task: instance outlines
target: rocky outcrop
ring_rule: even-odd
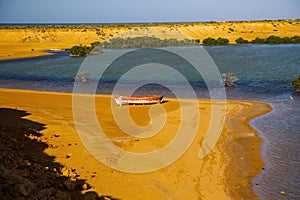
[[[2,119],[0,125],[0,198],[6,200],[24,199],[34,200],[59,199],[57,200],[89,199],[93,200],[100,199],[114,199],[107,196],[100,196],[92,190],[93,187],[84,180],[80,178],[80,174],[77,173],[76,169],[65,167],[58,163],[54,162],[54,157],[50,156],[43,152],[46,148],[52,148],[46,143],[39,138],[43,135],[38,131],[28,127],[29,126],[37,128],[42,125],[19,117],[25,114],[21,111],[10,109],[0,109],[0,119]],[[19,119],[11,120],[16,123],[8,126],[5,126],[5,122],[4,118],[10,118],[17,115]]]

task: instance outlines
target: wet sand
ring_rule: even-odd
[[[212,152],[203,159],[198,159],[198,153],[210,123],[211,102],[207,100],[199,100],[200,121],[196,136],[191,145],[179,159],[170,165],[157,171],[140,174],[127,173],[115,170],[104,165],[92,156],[83,145],[75,128],[72,111],[72,94],[0,89],[0,107],[27,111],[30,115],[23,118],[45,125],[45,129],[39,132],[43,135],[39,138],[49,146],[44,151],[47,155],[54,156],[54,161],[59,163],[63,166],[74,169],[79,174],[78,179],[84,179],[93,187],[87,191],[94,191],[101,195],[108,195],[121,199],[242,199],[255,199],[251,186],[251,179],[262,170],[263,164],[260,154],[260,146],[263,140],[257,136],[257,132],[248,124],[250,120],[271,110],[268,104],[239,101],[226,101],[226,121],[221,136]],[[174,131],[181,121],[180,108],[177,99],[167,99],[166,103],[158,105],[136,106],[129,106],[130,113],[134,122],[142,126],[150,123],[149,109],[154,106],[162,106],[167,112],[167,122],[159,134],[149,139],[139,139],[127,135],[118,128],[112,116],[111,107],[112,96],[97,95],[95,105],[97,117],[108,138],[116,145],[128,151],[139,152],[146,152],[158,149],[169,143],[174,136]],[[117,109],[124,109],[127,107],[121,107]],[[12,119],[9,123],[15,123]]]

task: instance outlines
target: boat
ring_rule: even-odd
[[[115,101],[119,106],[133,104],[144,104],[142,105],[148,104],[152,104],[161,103],[163,99],[163,95],[159,95],[143,96],[132,96],[118,95],[114,95]]]
[[[50,52],[62,52],[66,51],[66,49],[52,48],[48,50],[52,51]]]

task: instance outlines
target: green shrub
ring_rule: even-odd
[[[285,44],[287,44],[292,43],[292,42],[291,38],[287,37],[285,37],[281,39],[281,42]]]
[[[213,46],[217,45],[217,41],[213,38],[209,37],[207,38],[205,38],[202,43],[202,44],[206,46]]]
[[[91,47],[85,46],[79,45],[81,46],[73,46],[70,50],[70,55],[73,56],[87,56],[90,52],[92,49]]]
[[[91,48],[93,49],[99,45],[102,44],[98,41],[96,42],[91,43]]]
[[[266,42],[266,40],[258,37],[256,37],[253,41],[252,39],[252,43],[255,44],[265,44]]]
[[[108,41],[102,42],[104,43],[96,42],[91,43],[91,46],[73,46],[70,50],[70,55],[73,56],[86,56],[91,53],[92,50],[94,49],[93,53],[100,53],[102,52],[102,48],[113,49],[117,49],[138,48],[156,48],[172,46],[194,46],[198,44],[199,44],[200,40],[191,40],[187,39],[183,40],[178,40],[174,38],[170,39],[166,39],[162,40],[158,38],[154,37],[153,37],[143,36],[145,37],[125,38],[113,38]],[[100,47],[98,48],[95,47]]]
[[[178,40],[174,38],[168,39],[164,39],[164,40],[154,37],[142,36],[144,37],[138,37],[130,38],[132,37],[126,38],[113,38],[108,41],[106,41],[102,44],[104,48],[112,49],[116,49],[137,48],[156,48],[174,46],[194,46],[198,44],[197,41],[193,40],[186,39],[184,40]]]
[[[90,46],[81,46],[83,45],[77,46],[73,46],[70,50],[70,56],[85,56],[89,55],[92,50],[96,47],[102,43],[98,42],[94,42],[90,44],[92,45]],[[98,53],[102,52],[100,51],[102,50],[97,50]]]
[[[300,43],[300,36],[295,36],[291,38],[291,43]]]
[[[300,36],[295,36],[291,37],[287,37],[281,38],[281,43],[300,43]]]
[[[195,39],[195,42],[199,44],[200,44],[201,40],[199,39]]]
[[[234,41],[238,44],[247,44],[248,42],[248,40],[246,40],[241,37],[239,38]]]
[[[298,43],[299,45],[300,41],[300,36],[286,37],[280,38],[282,37],[272,35],[268,37],[269,38],[263,39],[258,37],[253,40],[252,41],[253,44],[287,44]]]
[[[228,45],[229,44],[229,40],[225,38],[220,38],[220,36],[216,41],[218,46],[219,45]]]
[[[204,39],[202,44],[205,46],[212,46],[223,45],[227,45],[229,44],[229,40],[225,38],[221,38],[219,37],[218,39],[214,39],[214,38],[209,37]]]
[[[278,36],[272,36],[274,35],[270,36],[264,41],[268,44],[281,44],[282,42],[282,38],[281,38]]]

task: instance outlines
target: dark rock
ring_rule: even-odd
[[[26,197],[27,197],[33,193],[34,193],[36,189],[36,185],[34,184],[30,181],[26,179],[24,179],[21,181],[23,182],[16,185],[15,186],[15,191],[17,195],[21,194],[22,195]]]
[[[75,178],[75,180],[71,180],[69,179],[65,181],[64,184],[66,188],[70,191],[76,190],[75,189],[77,185],[76,180]]]
[[[70,158],[72,154],[68,154],[67,153],[66,158]]]
[[[58,163],[54,162],[54,157],[44,153],[45,148],[56,148],[58,147],[49,145],[49,146],[40,139],[41,134],[34,130],[36,129],[20,128],[6,128],[0,126],[0,200],[4,199],[10,200],[14,199],[21,200],[57,200],[102,199],[95,192],[84,195],[83,196],[82,191],[90,189],[92,187],[83,180],[74,178],[80,176],[75,168],[71,168],[65,167]],[[19,150],[21,146],[23,150]],[[1,107],[0,109],[0,116],[1,114]]]
[[[98,195],[94,192],[89,192],[85,193],[85,195],[83,196],[83,200],[97,200],[98,199]]]

